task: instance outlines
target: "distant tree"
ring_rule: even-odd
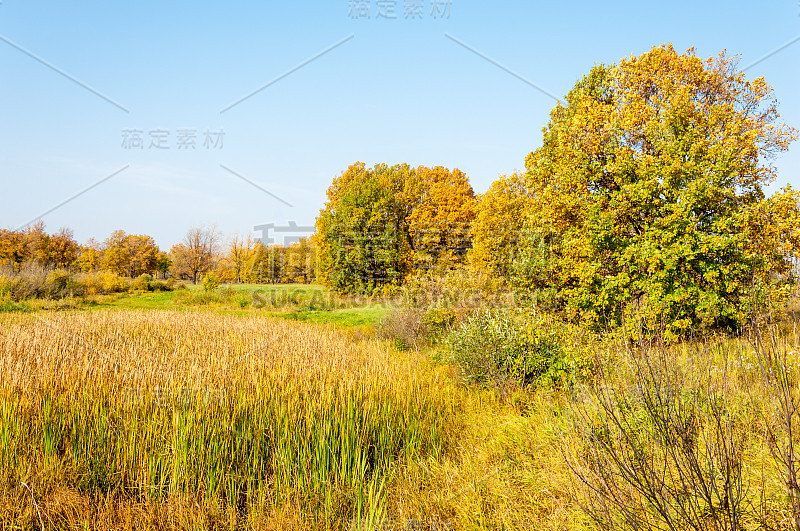
[[[128,235],[124,241],[124,245],[128,252],[129,259],[128,266],[128,273],[131,278],[135,278],[143,274],[150,274],[156,271],[158,266],[159,254],[159,250],[152,237],[145,235]]]
[[[129,276],[129,267],[131,259],[131,249],[126,245],[127,235],[124,230],[116,230],[103,242],[103,246],[101,262],[101,269],[110,271],[120,276]]]
[[[44,267],[71,269],[76,266],[79,246],[74,239],[73,232],[67,228],[62,228],[54,234],[50,235],[46,232],[44,223],[39,221],[21,230],[0,230],[0,264],[19,270],[20,266],[26,262],[32,261]]]
[[[249,282],[260,283],[270,283],[274,284],[284,281],[285,271],[285,248],[281,245],[275,245],[265,246],[260,241],[255,244],[252,258],[248,261],[247,272],[247,277]]]
[[[166,278],[166,275],[170,268],[172,264],[172,260],[169,254],[163,251],[158,251],[156,258],[156,265],[155,270],[161,274],[161,278]]]
[[[287,274],[286,249],[283,245],[275,245],[264,247],[261,262],[261,274],[264,279],[274,284],[284,282],[290,282]]]
[[[26,260],[31,259],[43,266],[47,266],[51,262],[50,245],[50,236],[46,233],[44,221],[39,220],[22,231],[26,249]]]
[[[220,235],[215,226],[212,225],[207,227],[194,226],[190,228],[183,240],[181,252],[181,267],[185,267],[188,271],[194,285],[197,283],[199,274],[207,272],[213,267],[220,241]]]
[[[9,267],[17,271],[21,265],[30,258],[30,252],[26,245],[26,240],[24,235],[18,231],[2,229],[0,232],[0,266]]]
[[[241,283],[245,274],[247,263],[252,257],[255,246],[255,242],[250,234],[243,237],[236,233],[229,240],[227,253],[223,261],[223,267],[227,273],[219,275],[220,277],[232,282]]]
[[[476,216],[472,226],[472,248],[470,252],[470,261],[478,269],[487,273],[494,278],[509,279],[513,271],[512,267],[519,241],[531,204],[531,193],[527,178],[522,174],[515,173],[509,176],[503,176],[493,182],[488,191],[480,196],[476,205]]]
[[[84,245],[79,246],[78,255],[76,266],[81,272],[89,272],[98,270],[100,268],[102,251],[99,243],[93,239],[89,239]]]
[[[169,270],[172,276],[179,279],[193,279],[193,273],[189,264],[189,253],[186,247],[183,243],[179,243],[172,246],[169,252],[169,259],[170,263]]]
[[[333,181],[327,192],[328,200],[317,219],[314,241],[319,253],[321,279],[335,290],[343,292],[372,292],[379,288],[398,286],[413,268],[413,257],[407,217],[408,202],[404,200],[406,187],[414,171],[407,165],[388,166],[382,163],[368,170],[362,162],[352,165]]]
[[[284,274],[287,282],[300,282],[304,284],[310,283],[314,279],[315,263],[315,255],[314,248],[311,242],[308,238],[302,238],[298,241],[290,244],[284,248]]]
[[[76,264],[78,256],[79,244],[75,241],[73,230],[63,227],[49,238],[47,254],[47,259],[49,263],[58,268],[69,269],[73,268]]]

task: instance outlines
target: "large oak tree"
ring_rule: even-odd
[[[788,217],[796,220],[797,196],[788,190],[767,201],[763,188],[776,177],[770,161],[795,138],[795,130],[775,122],[779,116],[771,87],[761,78],[748,80],[725,55],[703,61],[691,50],[680,55],[669,44],[611,66],[595,66],[553,110],[540,148],[525,159],[534,202],[529,217],[528,259],[521,261],[520,280],[535,289],[553,288],[556,305],[600,327],[620,325],[627,312],[635,312],[674,338],[701,327],[738,327],[744,320],[752,288],[770,282],[770,272],[786,271],[788,240],[797,237],[796,227],[775,228]]]

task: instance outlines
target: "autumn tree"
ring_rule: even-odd
[[[120,276],[127,276],[129,272],[129,266],[131,258],[131,250],[126,244],[127,234],[122,230],[116,230],[103,242],[102,257],[100,263],[103,270],[110,271]]]
[[[260,241],[256,241],[251,257],[247,260],[245,269],[243,275],[247,282],[254,283],[271,283],[273,284],[281,282],[284,264],[284,248],[280,245],[274,245],[266,246]]]
[[[415,264],[418,269],[431,270],[446,269],[464,262],[467,252],[471,246],[470,227],[475,215],[476,202],[474,192],[466,175],[458,169],[450,170],[440,166],[429,168],[420,166],[411,177],[415,183],[404,199],[412,205],[407,220],[415,254]]]
[[[360,162],[352,165],[334,180],[327,192],[328,199],[317,220],[313,241],[318,253],[317,259],[319,280],[339,291],[370,293],[393,290],[415,271],[433,268],[444,269],[463,262],[465,253],[469,246],[469,225],[474,217],[475,197],[466,175],[456,169],[419,167],[414,169],[407,164],[393,165],[377,164],[371,169]]]
[[[153,274],[158,267],[159,257],[161,252],[151,236],[143,235],[128,234],[122,230],[116,230],[104,241],[100,251],[99,268],[110,271],[118,275],[135,278],[143,274]],[[89,254],[81,261],[85,267],[87,262],[94,260],[95,250],[85,250]]]
[[[79,271],[86,272],[97,271],[100,267],[102,254],[102,249],[101,244],[92,238],[78,248],[78,258],[76,264]]]
[[[172,264],[172,260],[169,254],[163,251],[159,251],[156,256],[156,265],[154,270],[161,274],[161,278],[166,278],[167,272],[169,271]]]
[[[472,247],[470,253],[470,260],[473,266],[497,279],[509,279],[513,271],[512,267],[519,242],[531,204],[531,193],[527,177],[523,174],[515,173],[509,176],[503,176],[493,182],[488,191],[479,197],[475,207],[476,211],[475,219],[472,225]]]
[[[534,199],[528,220],[530,251],[546,241],[548,256],[546,270],[519,270],[519,278],[535,280],[532,289],[552,287],[557,306],[599,327],[620,325],[626,312],[635,312],[655,327],[663,328],[668,337],[678,337],[702,327],[736,328],[743,323],[751,286],[756,282],[769,283],[770,268],[784,269],[785,256],[764,261],[760,255],[761,242],[780,255],[782,249],[774,245],[782,236],[766,241],[758,234],[778,234],[773,225],[781,221],[757,214],[766,207],[779,218],[780,204],[793,213],[797,208],[796,198],[779,196],[765,203],[764,187],[776,176],[770,160],[785,149],[795,136],[794,130],[776,123],[778,113],[772,91],[763,78],[748,80],[725,55],[702,61],[692,50],[680,55],[669,44],[611,66],[595,66],[553,110],[540,148],[527,157],[526,166]],[[770,227],[753,230],[755,220]],[[541,261],[521,262],[542,265]]]
[[[4,229],[0,231],[0,266],[11,268],[13,270],[19,270],[19,268],[30,256],[29,250],[27,249],[24,235],[18,231],[8,230]]]
[[[287,282],[300,282],[304,284],[310,283],[315,277],[315,258],[316,254],[311,240],[307,238],[301,238],[299,241],[291,243],[284,248],[284,277]]]
[[[370,169],[360,162],[352,165],[333,181],[327,192],[328,200],[317,219],[314,241],[319,253],[321,280],[337,291],[371,293],[377,290],[398,286],[412,269],[413,256],[408,227],[407,213],[408,203],[403,200],[403,193],[412,171],[408,165],[389,166],[381,163]]]
[[[49,263],[49,254],[50,238],[45,229],[45,223],[40,220],[35,223],[28,226],[22,230],[23,239],[26,250],[26,258],[33,260],[40,265],[45,266]]]
[[[128,235],[125,239],[124,244],[128,251],[129,256],[128,273],[131,278],[137,277],[143,274],[150,274],[154,272],[158,266],[159,254],[159,250],[153,238],[147,235]]]
[[[187,276],[192,279],[193,284],[197,283],[198,275],[211,270],[214,264],[220,241],[220,235],[215,226],[211,225],[207,227],[195,226],[189,229],[181,244],[173,246],[170,253],[173,261],[173,270],[180,276]]]
[[[19,270],[20,266],[26,262],[32,261],[42,267],[51,268],[71,269],[76,266],[79,247],[71,230],[63,227],[53,234],[46,233],[44,222],[39,221],[21,230],[0,230],[0,265],[4,264],[15,270]]]
[[[58,268],[69,269],[76,265],[78,256],[79,244],[75,241],[73,230],[63,227],[50,237],[48,242],[47,257],[47,262],[51,265]]]
[[[248,234],[244,237],[235,232],[229,239],[227,251],[220,265],[218,274],[221,280],[229,282],[242,283],[245,276],[247,264],[252,257],[255,250],[255,244],[252,235]]]
[[[169,271],[172,277],[179,279],[193,279],[193,273],[190,267],[189,253],[186,247],[183,243],[172,245],[168,254],[170,261]]]

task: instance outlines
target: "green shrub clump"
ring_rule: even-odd
[[[202,281],[202,286],[203,290],[207,293],[212,292],[218,288],[219,284],[219,280],[216,275],[212,272],[205,275]]]
[[[447,335],[444,342],[451,360],[460,370],[467,381],[496,389],[504,396],[508,396],[508,390],[513,387],[565,386],[571,383],[572,367],[558,341],[550,334],[542,333],[525,320],[523,314],[516,314],[510,310],[497,309],[480,311],[469,317]]]

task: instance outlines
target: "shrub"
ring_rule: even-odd
[[[100,290],[105,293],[114,293],[127,291],[127,283],[122,277],[110,271],[101,271],[96,274],[96,278],[99,285]]]
[[[578,447],[562,447],[567,464],[585,498],[582,507],[600,529],[645,530],[711,529],[718,530],[744,529],[740,522],[754,515],[748,497],[749,486],[743,459],[742,440],[734,431],[744,421],[734,399],[729,395],[731,388],[726,369],[714,377],[712,371],[705,375],[693,365],[688,370],[676,363],[671,354],[662,349],[653,350],[642,341],[637,352],[627,352],[623,359],[632,370],[632,380],[602,370],[599,384],[589,387],[573,403]]]
[[[142,274],[133,281],[130,286],[130,290],[141,291],[152,291],[151,284],[153,280],[152,276],[148,274]]]
[[[202,283],[203,290],[208,293],[214,291],[219,285],[219,281],[216,275],[212,271],[204,276]]]
[[[508,306],[512,304],[511,294],[502,288],[499,282],[482,273],[472,271],[468,269],[456,269],[437,275],[432,274],[418,275],[409,279],[401,294],[403,305],[428,309],[437,308],[446,308],[453,318],[455,322],[459,322],[479,308],[491,308]]]
[[[529,329],[521,319],[508,310],[484,310],[473,314],[446,336],[445,343],[452,361],[458,366],[466,380],[496,389],[507,399],[509,388],[515,386],[528,387],[561,385],[568,382],[571,368],[559,344],[548,335]]]
[[[0,276],[0,300],[10,300],[12,292],[13,284],[13,280],[9,277],[4,274]]]
[[[172,286],[170,281],[154,280],[149,283],[149,287],[150,291],[172,291]]]
[[[396,348],[402,351],[411,349],[418,350],[426,341],[428,335],[426,331],[426,325],[424,321],[424,311],[416,308],[406,307],[394,307],[382,321],[380,325],[378,335],[383,338],[391,340]]]
[[[219,293],[224,300],[226,301],[235,296],[236,292],[232,287],[228,286],[223,286],[225,287],[220,288]],[[210,289],[206,289],[205,282],[203,287],[205,291],[211,291],[215,288]]]
[[[430,336],[433,336],[434,339],[442,333],[450,329],[458,321],[458,316],[455,309],[446,307],[433,307],[424,312],[423,322]]]
[[[41,266],[31,262],[27,262],[22,265],[18,272],[11,269],[6,270],[3,276],[4,280],[4,285],[3,289],[11,300],[16,301],[20,301],[31,298],[42,296],[46,290],[48,270]]]
[[[51,271],[47,274],[45,288],[46,290],[44,294],[48,297],[54,299],[60,298],[66,289],[69,282],[70,276],[69,272],[59,269]]]
[[[402,350],[410,348],[417,350],[423,346],[437,343],[470,315],[482,308],[494,308],[500,306],[507,306],[512,302],[509,293],[501,289],[499,283],[484,274],[465,269],[457,269],[438,274],[422,274],[410,278],[401,293],[399,306],[392,310],[381,324],[379,335],[394,341],[395,345]]]
[[[6,312],[25,311],[29,311],[29,308],[23,304],[14,302],[7,298],[0,297],[0,313]]]
[[[67,296],[83,294],[84,286],[76,281],[69,272],[61,269],[50,269],[34,263],[26,263],[21,266],[19,272],[9,268],[4,270],[0,276],[0,298],[5,298],[14,301],[19,301],[36,298],[43,298],[58,299]]]

